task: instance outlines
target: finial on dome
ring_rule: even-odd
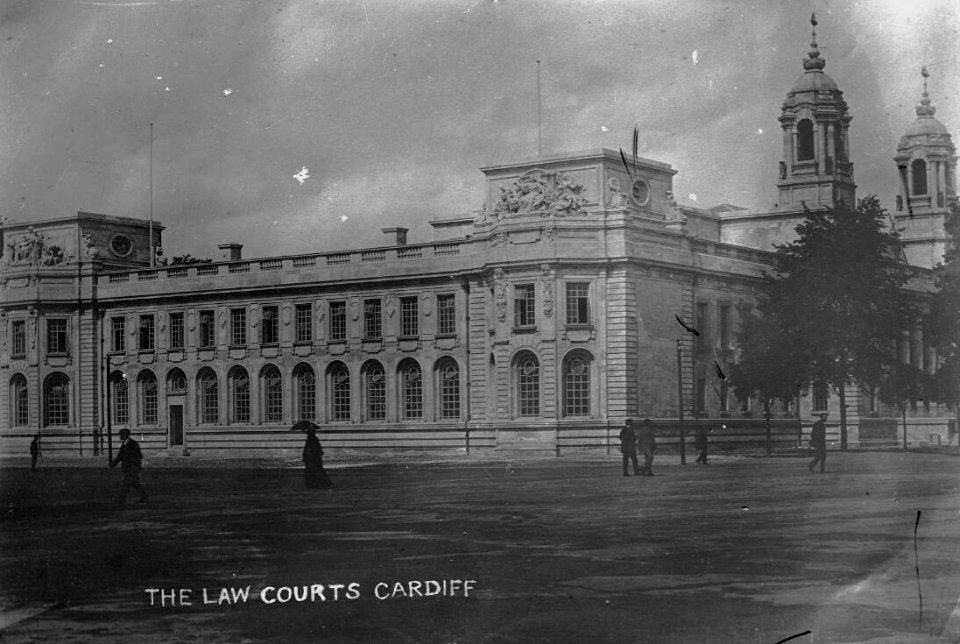
[[[924,88],[921,102],[916,108],[917,117],[929,116],[933,116],[937,110],[931,103],[927,89],[927,79],[930,75],[927,69],[924,65],[921,70],[921,72],[923,79]]]
[[[816,39],[816,27],[818,23],[816,19],[815,13],[812,13],[810,20],[812,27],[812,36],[811,49],[808,53],[808,57],[804,59],[803,63],[804,69],[809,71],[814,70],[822,70],[825,65],[825,60],[821,58]]]

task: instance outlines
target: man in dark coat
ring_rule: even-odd
[[[825,470],[826,446],[826,434],[825,436],[827,414],[820,414],[819,420],[815,422],[812,428],[810,438],[810,445],[814,450],[815,454],[814,459],[808,464],[808,468],[812,473],[817,463],[819,463],[820,471],[823,474]]]
[[[699,451],[699,455],[696,462],[700,464],[708,464],[707,454],[709,441],[708,440],[708,435],[712,430],[712,428],[704,426],[700,426],[696,428],[695,446]]]
[[[115,467],[119,462],[122,466],[122,484],[120,492],[115,500],[118,505],[124,505],[128,492],[132,488],[138,492],[142,503],[148,501],[147,493],[140,482],[140,473],[142,466],[142,452],[137,442],[131,438],[129,429],[124,428],[120,430],[119,434],[122,442],[116,456],[110,463],[111,468]]]
[[[38,432],[34,437],[30,444],[29,449],[32,461],[31,470],[36,472],[38,459],[41,455],[40,440],[40,435]]]
[[[316,431],[314,427],[307,428],[307,436],[303,451],[302,459],[305,466],[305,483],[307,488],[329,489],[333,488],[333,483],[326,474],[323,467],[323,449],[316,435]]]
[[[627,421],[620,433],[623,473],[624,476],[629,476],[628,466],[628,462],[632,460],[633,471],[634,475],[640,475],[637,453],[636,436],[635,432],[632,426],[632,421]]]
[[[644,464],[641,470],[641,474],[645,476],[653,476],[652,467],[656,445],[652,422],[649,418],[643,420],[637,432],[638,449],[644,455]]]

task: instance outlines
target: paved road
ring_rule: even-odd
[[[148,467],[144,477],[152,502],[114,509],[109,502],[119,475],[113,470],[64,464],[37,473],[7,460],[0,472],[0,501],[6,510],[0,525],[0,637],[3,641],[290,642],[725,642],[770,644],[810,631],[790,642],[959,642],[960,634],[960,461],[953,456],[909,453],[831,453],[827,475],[810,474],[799,458],[716,458],[708,466],[679,465],[674,456],[659,459],[655,478],[621,477],[618,459],[501,460],[468,458],[438,463],[379,464],[331,469],[337,491],[304,491],[300,471],[284,467]]]

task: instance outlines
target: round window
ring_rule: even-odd
[[[631,189],[631,198],[639,205],[645,205],[649,198],[649,187],[643,179],[637,178],[633,183]]]
[[[115,255],[119,257],[126,257],[133,251],[133,240],[127,235],[120,234],[113,237],[110,242],[110,248]]]

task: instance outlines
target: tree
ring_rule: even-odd
[[[878,383],[877,394],[882,403],[894,406],[899,410],[903,423],[903,449],[907,450],[907,423],[906,414],[908,407],[927,396],[927,376],[922,370],[910,364],[897,361],[888,366]]]
[[[205,263],[212,263],[212,258],[203,259],[194,257],[188,253],[181,255],[173,256],[170,261],[170,265],[183,265]]]
[[[902,332],[916,316],[912,298],[904,289],[909,273],[897,234],[887,230],[887,214],[873,195],[860,200],[856,208],[844,206],[808,213],[805,221],[796,227],[797,240],[778,246],[773,272],[767,276],[758,310],[780,334],[779,342],[772,346],[773,355],[763,359],[792,364],[796,359],[803,367],[796,375],[829,385],[839,396],[841,450],[847,448],[846,406],[845,387],[853,382],[878,383],[889,366],[896,361],[895,348]]]

